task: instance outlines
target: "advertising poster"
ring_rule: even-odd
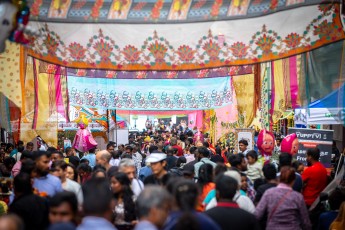
[[[333,137],[333,130],[325,130],[311,129],[293,128],[289,128],[288,132],[289,134],[296,133],[297,137],[299,141],[299,148],[298,153],[296,156],[297,161],[301,162],[307,165],[306,156],[306,150],[309,148],[314,148],[316,147],[320,149],[320,161],[326,168],[330,168],[331,166],[332,145]]]
[[[255,130],[253,129],[235,129],[235,134],[236,136],[235,141],[236,139],[235,148],[235,152],[238,153],[239,151],[239,143],[237,143],[241,140],[245,140],[248,142],[248,146],[247,149],[249,150],[253,150],[254,148],[254,138]]]

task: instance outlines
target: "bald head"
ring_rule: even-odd
[[[111,155],[107,150],[104,150],[97,152],[96,157],[96,164],[102,165],[103,166],[107,168],[109,165],[109,163],[111,159]]]

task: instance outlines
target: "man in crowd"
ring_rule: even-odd
[[[16,162],[12,169],[12,176],[15,177],[18,173],[19,175],[20,169],[21,171],[22,162],[26,160],[27,159],[32,159],[32,153],[26,150],[25,149],[21,155],[20,160]]]
[[[96,158],[96,164],[99,165],[103,166],[106,170],[107,172],[111,166],[109,163],[111,159],[111,155],[107,150],[103,150],[98,152],[97,151]]]
[[[35,170],[37,175],[35,179],[34,177],[34,182],[33,187],[39,191],[41,193],[45,193],[49,196],[51,197],[57,193],[63,191],[62,187],[61,182],[57,177],[50,174],[49,175],[49,170],[50,158],[49,153],[45,151],[37,151],[33,153],[33,158],[35,161]]]
[[[326,186],[328,177],[327,176],[327,172],[324,166],[319,162],[320,154],[320,150],[317,148],[311,148],[313,149],[308,149],[306,152],[308,165],[311,166],[304,170],[304,171],[302,175],[302,179],[304,184],[303,196],[306,203],[307,207],[310,207],[320,194]]]
[[[273,187],[276,187],[278,183],[277,176],[277,172],[276,167],[272,164],[265,164],[263,168],[263,172],[265,179],[266,183],[265,183],[261,185],[257,188],[256,194],[254,202],[256,204],[258,204],[263,195],[265,191]]]
[[[64,158],[63,153],[57,150],[55,150],[55,151],[51,153],[51,161],[53,162],[59,160],[64,160]]]
[[[161,185],[166,185],[167,182],[170,176],[165,168],[167,164],[166,159],[167,155],[163,153],[152,153],[147,158],[145,162],[150,163],[152,171],[153,174],[145,178],[144,183],[146,185],[150,184]]]
[[[71,147],[67,147],[66,150],[66,158],[68,158],[69,163],[73,164],[76,168],[79,165],[80,159],[78,155],[77,156],[76,151],[75,149]]]
[[[284,166],[292,166],[292,155],[288,153],[284,153],[284,152],[279,155],[279,165],[281,169]],[[293,190],[298,191],[296,192],[301,192],[303,187],[303,183],[301,175],[299,173],[295,172],[296,176],[296,178],[293,186]],[[278,173],[277,175],[279,178],[280,174],[280,173]]]
[[[60,222],[68,223],[72,223],[76,225],[77,221],[78,207],[78,202],[76,197],[74,193],[66,191],[65,192],[61,192],[54,195],[50,200],[49,205],[50,205],[49,210],[49,219],[51,224],[62,223]]]
[[[111,154],[111,158],[109,162],[110,165],[113,166],[118,166],[120,160],[119,157],[116,157],[115,145],[114,142],[109,142],[106,147],[106,150]]]
[[[81,158],[81,160],[85,159],[89,161],[89,167],[90,165],[92,169],[96,164],[96,159],[95,150],[97,149],[93,148],[95,149],[90,149],[88,154],[85,156]]]
[[[126,146],[126,153],[130,155],[131,155],[132,158],[135,163],[136,167],[136,172],[138,177],[140,171],[142,162],[142,158],[141,154],[137,151],[137,147],[134,145],[128,145],[130,146]]]
[[[139,180],[136,177],[136,173],[135,162],[131,159],[122,159],[120,162],[118,171],[126,174],[127,175],[131,182],[131,187],[134,194],[137,197],[143,189],[144,188],[144,184]]]
[[[183,156],[184,151],[183,150],[181,146],[177,145],[177,139],[174,137],[173,136],[170,140],[170,146],[173,146],[171,147],[177,149],[178,153],[177,151],[177,155],[178,157]]]
[[[210,153],[210,151],[205,147],[198,147],[199,159],[198,164],[197,162],[194,166],[195,173],[195,177],[198,178],[198,175],[200,166],[207,163],[207,164],[211,164],[213,167],[214,169],[217,165],[217,164],[213,162],[209,159]]]
[[[247,141],[242,139],[242,140],[239,141],[239,152],[243,154],[245,157],[246,155],[249,150],[247,149],[248,145],[248,142]]]
[[[205,212],[208,216],[218,224],[223,230],[227,230],[231,226],[232,229],[243,230],[253,230],[260,229],[258,222],[254,215],[244,210],[239,208],[239,205],[235,202],[233,200],[238,188],[238,184],[236,180],[228,176],[221,174],[216,180],[216,196],[218,201],[217,206]]]
[[[235,170],[229,170],[224,173],[225,176],[231,177],[236,180],[238,185],[236,194],[234,196],[233,200],[238,204],[240,208],[245,210],[251,213],[254,213],[255,211],[255,207],[252,201],[248,196],[240,194],[241,178],[239,171]]]
[[[9,208],[9,213],[13,213],[16,214],[23,220],[26,230],[46,229],[48,226],[48,203],[46,199],[34,194],[33,193],[33,189],[31,179],[29,174],[25,173],[19,173],[14,179],[14,184],[13,182],[14,190],[14,199]]]
[[[141,229],[150,230],[157,230],[162,228],[169,214],[171,206],[171,198],[168,192],[164,189],[158,186],[147,186],[139,196],[136,202],[137,209],[140,222],[136,225],[135,230],[143,230]]]
[[[30,152],[33,152],[34,144],[32,142],[28,142],[26,145],[26,149],[24,149]]]
[[[79,184],[76,182],[67,178],[67,170],[68,164],[64,161],[63,161],[59,160],[61,161],[56,161],[52,163],[52,167],[51,169],[54,175],[60,178],[62,184],[63,190],[71,192],[73,192],[77,198],[80,205],[83,203],[83,197],[81,188],[80,184]]]
[[[228,159],[231,166],[231,169],[236,170],[240,172],[248,171],[247,170],[247,162],[246,162],[244,154],[240,153],[236,154],[234,154],[228,157],[230,158]]]
[[[113,211],[115,207],[115,202],[113,198],[113,195],[110,189],[109,190],[110,186],[106,179],[102,178],[94,178],[85,182],[82,188],[84,198],[86,202],[83,203],[83,209],[85,217],[83,218],[82,223],[78,226],[77,230],[89,230],[93,229],[112,230],[117,230],[111,222],[113,217]]]

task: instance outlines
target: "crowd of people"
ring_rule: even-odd
[[[0,176],[8,179],[1,182],[0,229],[17,230],[25,229],[32,230],[48,229],[52,230],[127,229],[145,230],[172,229],[181,230],[208,229],[327,229],[336,230],[345,229],[345,185],[342,181],[337,188],[329,193],[328,206],[315,214],[310,208],[330,181],[325,167],[319,162],[320,152],[318,148],[309,148],[306,153],[308,167],[304,168],[303,164],[296,162],[290,154],[279,151],[279,143],[276,151],[277,163],[260,163],[261,154],[253,150],[249,150],[247,141],[239,140],[239,153],[230,152],[219,144],[213,146],[206,135],[199,136],[173,132],[151,133],[146,132],[141,135],[129,136],[129,144],[116,146],[115,142],[109,142],[105,150],[91,149],[86,153],[81,153],[70,147],[62,151],[52,147],[35,150],[32,142],[25,144],[19,140],[17,146],[1,143],[0,154]]]

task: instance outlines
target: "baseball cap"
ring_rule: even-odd
[[[149,163],[154,163],[162,161],[166,159],[167,157],[167,155],[163,153],[154,153],[150,154],[146,159],[146,162]]]

